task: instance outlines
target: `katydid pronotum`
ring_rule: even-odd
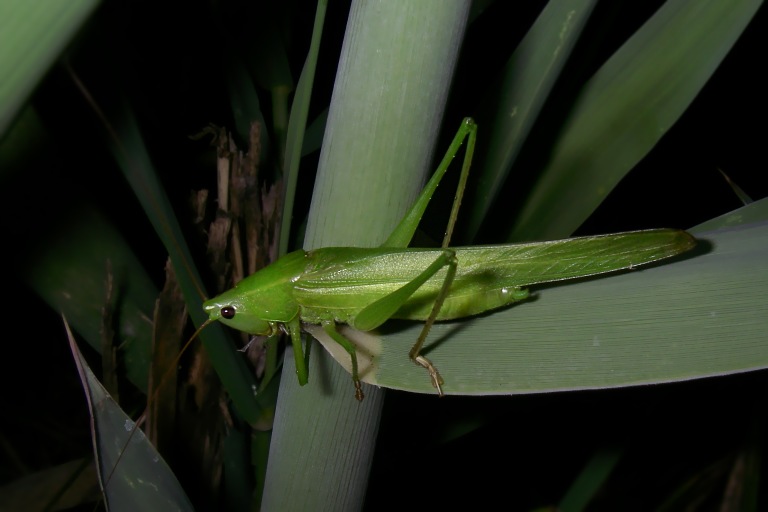
[[[683,230],[656,229],[535,243],[448,248],[473,154],[477,128],[472,119],[466,118],[437,170],[413,205],[386,241],[377,248],[332,247],[291,252],[267,267],[240,281],[235,287],[204,303],[203,307],[209,318],[205,324],[216,321],[253,335],[274,335],[283,330],[291,339],[299,384],[308,382],[308,352],[303,349],[301,339],[302,324],[317,324],[349,354],[356,399],[363,400],[355,345],[337,330],[337,324],[347,324],[358,330],[371,331],[389,319],[424,320],[423,329],[409,353],[410,359],[426,370],[438,394],[442,396],[445,383],[437,368],[420,353],[433,322],[471,316],[528,298],[527,286],[600,274],[634,267],[674,256],[695,247],[695,239]],[[467,144],[460,180],[442,247],[438,249],[407,248],[420,220],[437,186],[466,138]]]

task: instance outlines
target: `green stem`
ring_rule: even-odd
[[[305,248],[339,245],[375,246],[381,243],[394,228],[423,185],[424,176],[429,173],[435,143],[467,17],[468,4],[433,0],[416,2],[353,2],[329,115],[305,243]],[[308,387],[298,387],[292,356],[285,359],[262,509],[269,510],[362,510],[384,396],[380,389],[366,385],[364,402],[356,402],[350,376],[322,350],[315,350],[311,361]]]

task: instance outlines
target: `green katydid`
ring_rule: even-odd
[[[410,359],[427,371],[438,394],[442,396],[444,383],[437,368],[420,353],[432,324],[436,321],[460,318],[507,306],[528,297],[527,286],[617,271],[675,256],[694,247],[695,239],[683,230],[657,229],[534,243],[448,248],[471,162],[477,131],[475,122],[468,117],[463,122],[440,165],[413,205],[386,241],[376,248],[333,247],[291,252],[267,267],[240,281],[235,287],[204,303],[203,308],[209,316],[207,323],[218,321],[249,334],[270,335],[285,331],[291,338],[299,383],[304,386],[308,380],[308,349],[304,351],[301,341],[302,324],[317,324],[349,354],[356,399],[363,399],[354,344],[337,330],[337,324],[347,324],[360,331],[371,331],[389,319],[424,320],[423,329],[409,353]],[[465,139],[467,144],[459,185],[441,249],[408,248],[417,226],[436,188]]]
[[[410,359],[426,370],[438,394],[442,396],[445,383],[433,363],[420,353],[433,322],[471,316],[527,299],[529,285],[577,278],[621,270],[671,257],[693,248],[697,241],[683,230],[656,229],[533,243],[448,248],[471,162],[477,131],[475,123],[467,117],[463,122],[440,165],[415,202],[385,242],[377,248],[336,247],[294,251],[239,282],[235,287],[204,303],[203,307],[209,318],[188,341],[187,345],[210,323],[217,321],[250,334],[271,335],[285,331],[291,337],[299,384],[308,383],[308,349],[302,348],[301,337],[302,324],[317,324],[349,354],[356,399],[363,400],[355,345],[337,330],[337,324],[347,324],[361,331],[373,330],[391,318],[426,322],[409,353]],[[458,188],[441,249],[407,248],[420,220],[440,181],[465,140],[467,145]]]

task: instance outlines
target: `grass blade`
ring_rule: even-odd
[[[541,173],[515,222],[509,238],[514,241],[555,239],[569,236],[594,210],[625,174],[646,155],[689,106],[741,34],[762,2],[755,0],[711,0],[707,1],[680,0],[665,3],[603,66],[585,86],[554,148],[551,159]]]
[[[65,321],[69,342],[86,394],[92,419],[92,435],[100,481],[103,489],[105,482],[110,482],[105,491],[106,505],[109,511],[150,510],[193,510],[192,506],[172,471],[140,430],[132,435],[136,425],[111,398],[93,374],[78,349]]]

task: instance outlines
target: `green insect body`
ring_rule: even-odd
[[[631,268],[677,255],[693,247],[696,239],[684,231],[669,229],[648,230],[534,243],[449,248],[448,244],[457,213],[475,141],[476,127],[470,119],[466,119],[439,168],[418,199],[381,248],[336,247],[294,251],[238,283],[234,288],[204,303],[210,321],[217,321],[250,334],[271,335],[283,330],[291,336],[299,382],[303,385],[308,381],[307,362],[300,340],[301,324],[318,324],[349,353],[352,363],[352,376],[358,400],[363,396],[357,372],[357,360],[355,346],[336,330],[337,324],[347,324],[363,332],[375,329],[390,318],[423,321],[425,325],[409,356],[413,361],[427,370],[438,393],[442,395],[443,380],[430,361],[419,354],[433,322],[470,316],[506,306],[529,297],[526,287],[537,284],[584,277]],[[442,249],[407,248],[429,200],[462,142],[467,136],[469,140],[456,200]]]
[[[280,325],[299,319],[304,322],[318,324],[328,321],[347,324],[361,330],[371,330],[379,325],[358,325],[354,320],[365,308],[415,279],[420,271],[441,256],[441,249],[393,249],[334,247],[308,251],[294,251],[267,268],[244,279],[234,288],[206,302],[204,308],[211,318],[234,328],[251,334],[268,335],[276,333]],[[690,243],[691,237],[680,230],[647,230],[538,243],[452,248],[458,261],[456,276],[436,320],[450,320],[474,315],[505,306],[528,297],[526,286],[599,274],[659,260],[678,253],[680,245]],[[442,269],[429,279],[404,302],[390,318],[425,321],[428,317],[448,270]],[[237,314],[227,319],[221,312],[228,307],[234,308]],[[602,268],[595,266],[595,260],[600,260]]]

